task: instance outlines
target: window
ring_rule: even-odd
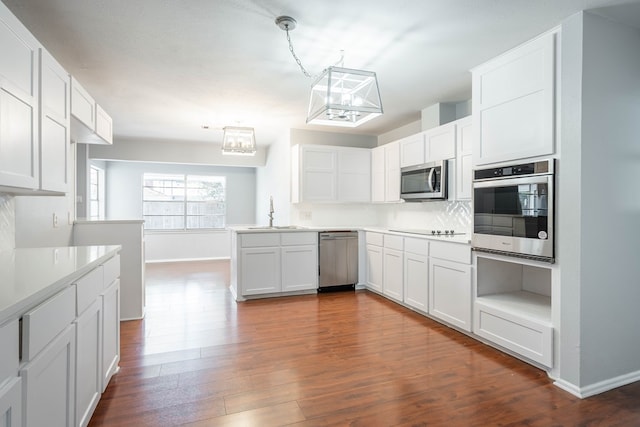
[[[90,165],[90,181],[89,185],[90,189],[89,194],[89,215],[90,219],[101,219],[105,217],[105,190],[104,186],[105,176],[104,170],[93,165]]]
[[[156,230],[179,230],[225,228],[226,220],[226,177],[177,174],[167,174],[145,173],[143,180],[143,215],[145,222],[145,229]]]

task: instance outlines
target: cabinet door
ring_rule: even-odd
[[[385,200],[385,146],[380,146],[371,150],[371,202],[384,202]]]
[[[71,115],[74,117],[87,128],[89,132],[94,132],[96,127],[95,125],[96,113],[95,109],[96,105],[95,101],[93,98],[76,79],[72,77],[71,84]]]
[[[260,248],[251,248],[241,249],[240,254],[240,281],[242,289],[242,295],[251,295],[273,293],[281,291],[281,274],[280,247],[262,247]]]
[[[451,159],[455,157],[455,141],[456,130],[455,123],[450,123],[424,132],[425,148],[426,152],[425,157],[425,162],[430,162],[442,160]]]
[[[550,154],[554,153],[555,79],[555,33],[547,33],[480,66],[473,70],[473,114],[475,123],[473,131],[475,135],[473,157],[475,166]]]
[[[366,282],[369,289],[379,292],[382,292],[383,288],[383,249],[381,246],[367,245],[366,249],[367,257],[367,275]]]
[[[112,119],[100,105],[96,104],[96,117],[95,121],[96,129],[96,135],[103,139],[105,143],[109,144],[113,144],[112,123]]]
[[[120,287],[119,280],[115,280],[105,291],[101,296],[102,306],[102,355],[101,366],[102,370],[101,387],[101,391],[104,392],[112,376],[117,372],[120,355]]]
[[[336,201],[338,197],[337,192],[337,153],[335,149],[323,147],[310,147],[306,146],[302,148],[301,176],[302,186],[302,193],[301,200],[307,202],[325,202]]]
[[[404,252],[404,301],[407,305],[424,312],[428,312],[428,278],[429,274],[428,263],[428,256]]]
[[[23,421],[24,427],[59,426],[69,426],[74,424],[75,404],[75,363],[76,359],[75,342],[75,325],[70,325],[47,346],[40,354],[20,370],[20,375],[23,379],[23,413],[24,417]]]
[[[76,328],[76,375],[75,426],[87,426],[98,403],[102,390],[101,382],[102,376],[101,362],[102,356],[102,314],[101,301],[97,299],[75,320]]]
[[[22,403],[21,382],[21,378],[15,377],[0,387],[0,427],[22,427]]]
[[[385,145],[385,162],[386,170],[385,193],[385,200],[388,202],[396,202],[400,201],[400,150],[398,142],[394,142]]]
[[[338,149],[338,176],[337,180],[338,188],[338,200],[344,202],[371,202],[371,154],[369,149],[351,148]]]
[[[425,162],[425,144],[424,133],[422,132],[399,140],[400,156],[400,167],[404,167],[422,164]]]
[[[383,294],[397,301],[403,301],[403,252],[398,250],[385,248],[383,250]]]
[[[38,56],[39,43],[8,9],[0,2],[0,65],[0,185],[28,189],[39,189],[38,108]]]
[[[466,331],[471,331],[471,266],[433,258],[430,258],[429,273],[429,313],[433,316]]]
[[[282,268],[282,292],[317,289],[318,283],[318,258],[317,245],[305,245],[303,246],[285,246],[281,248]]]
[[[456,140],[456,154],[455,177],[455,200],[470,200],[472,197],[472,183],[473,179],[472,172],[472,122],[471,117],[459,120],[457,125]]]
[[[70,121],[70,76],[45,49],[40,49],[40,162],[40,189],[61,192],[68,192],[70,171],[69,167],[70,143],[69,135]]]

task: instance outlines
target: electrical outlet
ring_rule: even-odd
[[[300,220],[311,220],[312,218],[312,212],[310,211],[300,211]]]
[[[58,228],[58,217],[56,213],[53,213],[53,228]]]

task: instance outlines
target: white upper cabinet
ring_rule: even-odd
[[[4,5],[0,3],[0,154],[0,187],[13,187],[27,189],[39,189],[38,107],[38,79],[39,43],[31,34]]]
[[[72,114],[71,129],[72,139],[76,142],[80,143],[95,144],[112,144],[112,121],[109,115],[96,103],[94,99],[75,78],[72,77],[71,86],[71,116]]]
[[[70,178],[70,142],[69,138],[70,116],[70,76],[62,66],[44,49],[40,49],[40,184],[40,189],[65,193],[69,191]]]
[[[311,145],[297,145],[292,148],[292,202],[371,202],[371,153],[369,149],[346,147]]]
[[[423,132],[406,137],[398,141],[400,149],[400,167],[404,167],[418,165],[424,163],[426,158],[425,151],[425,147],[424,132]]]
[[[401,177],[400,162],[400,144],[397,142],[392,142],[385,145],[385,202],[400,202],[400,181]]]
[[[473,147],[472,140],[473,136],[472,129],[472,118],[470,116],[456,121],[457,128],[456,131],[456,147],[455,168],[449,168],[450,177],[453,173],[453,181],[454,185],[449,187],[454,191],[449,198],[451,200],[471,200],[472,196],[472,162],[472,153]]]
[[[400,166],[404,167],[417,165],[430,162],[455,158],[456,143],[456,130],[455,121],[399,140],[400,148]]]
[[[386,173],[385,166],[385,146],[380,146],[371,150],[371,202],[385,202],[385,177]]]
[[[555,31],[541,36],[473,69],[473,109],[475,142],[473,153],[474,165],[480,165],[546,155],[554,153],[555,77]]]

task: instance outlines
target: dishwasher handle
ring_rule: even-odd
[[[330,233],[320,233],[320,240],[335,240],[350,239],[357,238],[357,232],[332,232]]]

